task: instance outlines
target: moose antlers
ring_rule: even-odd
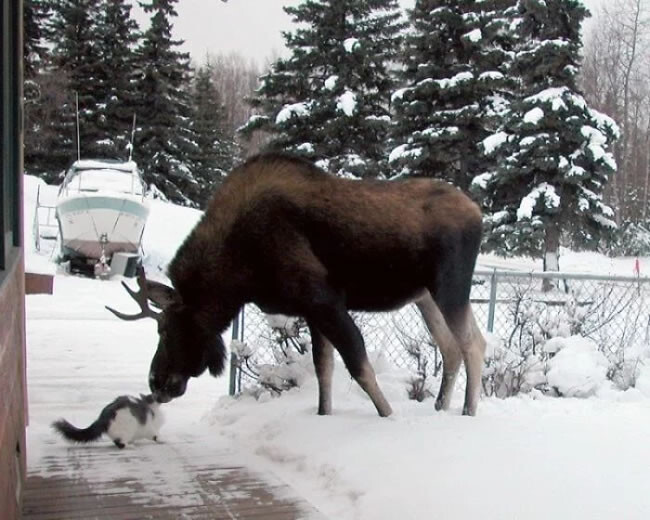
[[[120,319],[130,321],[148,317],[153,318],[159,322],[161,313],[153,311],[149,306],[148,301],[148,293],[147,282],[144,269],[141,265],[137,268],[137,283],[140,289],[137,292],[132,289],[122,280],[122,284],[131,297],[138,303],[141,309],[139,313],[130,315],[122,313],[108,306],[104,306],[108,310]]]

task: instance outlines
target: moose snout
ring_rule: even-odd
[[[176,374],[170,374],[165,377],[161,377],[152,372],[149,377],[149,385],[152,392],[156,397],[159,402],[167,402],[174,398],[182,396],[186,392],[187,380],[183,376]]]

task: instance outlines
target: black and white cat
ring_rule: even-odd
[[[68,440],[81,443],[96,441],[104,434],[111,438],[116,446],[121,449],[127,444],[139,439],[150,439],[157,441],[158,433],[164,421],[163,415],[160,409],[161,402],[152,394],[148,395],[141,394],[140,397],[125,395],[118,397],[104,408],[97,419],[88,427],[84,429],[77,428],[64,419],[60,419],[52,424],[53,428]]]

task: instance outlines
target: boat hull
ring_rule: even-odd
[[[68,196],[58,201],[56,213],[60,228],[62,252],[65,256],[99,260],[104,253],[106,261],[116,252],[138,252],[149,211],[147,202],[141,198],[126,196],[115,196],[95,194],[81,194],[74,196]]]

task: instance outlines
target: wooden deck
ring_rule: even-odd
[[[111,290],[122,289],[117,284],[102,286],[90,281],[72,279],[62,283],[51,297],[38,296],[28,302],[27,325],[27,366],[30,422],[27,431],[27,475],[23,504],[23,520],[257,519],[262,520],[324,519],[322,515],[273,474],[273,465],[268,460],[240,450],[240,445],[219,434],[218,425],[205,420],[223,393],[226,384],[207,375],[192,381],[183,397],[161,408],[167,420],[160,433],[161,443],[144,440],[119,451],[107,437],[87,445],[72,445],[59,436],[49,427],[53,420],[64,417],[77,426],[84,427],[91,423],[104,406],[118,395],[146,391],[148,369],[157,339],[156,327],[144,322],[127,322],[107,318],[103,306]],[[0,520],[16,520],[8,518],[0,509]],[[75,299],[65,292],[74,289]],[[79,332],[72,337],[71,329]]]
[[[209,519],[306,520],[325,518],[309,504],[297,498],[292,490],[271,475],[258,476],[250,472],[243,466],[233,463],[232,454],[200,456],[193,449],[188,457],[187,443],[157,444],[143,442],[120,451],[112,445],[73,446],[42,458],[43,467],[30,467],[24,494],[23,520],[72,520]]]

